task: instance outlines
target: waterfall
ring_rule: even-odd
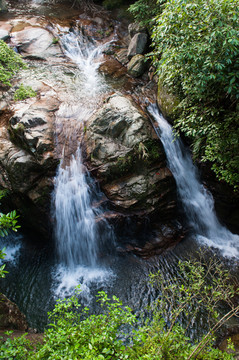
[[[172,128],[159,111],[156,105],[151,105],[147,108],[156,121],[160,130],[158,134],[163,144],[166,154],[169,167],[176,181],[178,192],[189,224],[195,232],[197,239],[203,243],[211,247],[218,248],[224,256],[239,258],[239,236],[232,233],[218,221],[214,208],[214,203],[212,195],[200,182],[197,168],[193,164],[190,153],[184,146],[181,140],[174,137]]]
[[[93,206],[93,200],[97,203],[102,195],[83,164],[79,140],[76,135],[82,125],[92,115],[101,99],[101,95],[109,89],[97,71],[100,63],[99,58],[106,45],[96,46],[80,33],[70,32],[61,36],[61,43],[67,57],[71,59],[78,67],[81,81],[80,96],[76,99],[74,104],[65,102],[61,106],[56,116],[56,127],[60,127],[62,160],[55,181],[55,189],[53,197],[53,203],[55,219],[55,229],[56,247],[60,265],[57,275],[59,284],[56,294],[64,296],[71,292],[75,286],[81,283],[81,290],[85,290],[85,297],[89,295],[89,284],[93,281],[100,282],[110,273],[99,266],[98,255],[101,243],[114,241],[114,236],[111,227],[100,215],[102,211],[100,207]],[[77,151],[69,157],[73,141],[78,141]],[[100,217],[105,226],[101,226],[96,222]]]
[[[92,266],[96,264],[97,252],[97,248],[98,244],[95,220],[95,216],[91,204],[91,196],[87,180],[87,172],[84,172],[81,157],[80,148],[72,158],[69,166],[59,168],[59,171],[56,179],[55,192],[56,226],[57,249],[60,259],[67,267],[72,268],[79,264],[90,265]]]

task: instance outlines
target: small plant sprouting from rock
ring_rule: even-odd
[[[11,85],[10,81],[17,72],[21,69],[25,69],[27,67],[26,66],[20,56],[13,50],[2,40],[0,40],[0,84],[11,86]]]
[[[54,44],[58,44],[59,43],[59,39],[57,38],[53,38],[52,42],[53,46]]]
[[[148,155],[148,151],[145,145],[141,142],[140,142],[138,146],[139,157],[143,159],[144,159],[148,158],[149,154]]]
[[[14,96],[14,100],[16,101],[20,100],[24,100],[31,97],[34,97],[38,94],[29,86],[24,86],[22,83],[19,88],[19,89],[16,90]]]

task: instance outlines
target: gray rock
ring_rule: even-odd
[[[128,30],[129,34],[132,39],[134,35],[138,33],[146,33],[147,35],[147,29],[143,26],[138,23],[131,23],[130,25],[129,23]]]
[[[62,53],[60,49],[59,44],[53,44],[53,40],[54,38],[52,34],[48,31],[44,29],[39,27],[34,27],[28,26],[23,30],[12,33],[12,41],[14,42],[22,56],[26,58],[39,59],[47,59],[52,57],[57,58],[62,56]]]
[[[43,233],[47,232],[47,220],[53,179],[58,163],[54,150],[54,113],[59,108],[59,103],[56,93],[49,87],[42,84],[42,89],[41,96],[16,103],[12,108],[13,114],[9,120],[1,123],[0,130],[0,186],[11,191],[13,195],[12,202],[16,207],[21,209],[22,219],[27,218],[29,223]]]
[[[175,201],[176,197],[174,180],[171,173],[166,167],[166,161],[164,151],[162,145],[156,136],[149,120],[147,116],[131,99],[120,94],[116,94],[111,96],[101,109],[93,115],[86,126],[85,139],[86,152],[88,160],[88,167],[95,170],[97,178],[101,181],[101,185],[103,190],[111,201],[117,211],[126,211],[130,213],[139,212],[146,214],[150,214],[156,211],[163,213],[164,218],[175,210]]]
[[[7,30],[0,29],[0,40],[6,41],[10,36]]]
[[[135,55],[130,61],[127,66],[127,70],[130,75],[134,77],[138,77],[142,75],[145,71],[147,67],[147,64],[143,55],[137,54],[139,55]]]
[[[147,34],[143,33],[138,33],[134,35],[134,36],[131,40],[128,48],[128,52],[127,55],[129,59],[138,54],[143,54],[147,50],[148,38]]]

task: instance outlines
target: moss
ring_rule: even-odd
[[[156,139],[151,139],[144,142],[145,143],[141,142],[136,145],[133,150],[132,150],[124,156],[118,158],[117,161],[111,163],[110,167],[106,173],[105,180],[107,181],[116,179],[116,178],[125,176],[129,174],[136,173],[141,173],[146,170],[153,164],[161,160],[162,150],[159,141]]]
[[[106,175],[107,179],[115,179],[116,177],[120,177],[126,175],[131,172],[132,172],[135,167],[136,163],[136,158],[134,152],[132,152],[123,157],[119,157],[117,161],[114,163],[113,163],[108,172]]]
[[[169,91],[165,86],[163,86],[159,78],[158,87],[158,94],[157,99],[160,109],[165,117],[173,119],[176,117],[176,109],[179,104],[179,100],[176,95],[174,95],[171,93]]]
[[[147,158],[148,162],[153,163],[156,161],[157,161],[160,159],[162,152],[162,150],[159,141],[156,139],[151,139],[144,142],[144,146],[147,152]]]
[[[22,84],[20,84],[19,88],[15,91],[14,98],[15,101],[22,100],[24,100],[28,98],[34,97],[38,94],[29,86],[25,86]]]

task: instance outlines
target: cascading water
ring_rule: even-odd
[[[81,159],[80,149],[78,149],[76,154],[72,158],[69,166],[60,167],[58,175],[56,179],[55,192],[56,224],[56,228],[57,248],[60,259],[67,267],[72,268],[79,264],[95,266],[96,262],[98,242],[95,221],[95,215],[91,206],[89,186],[88,186]]]
[[[106,274],[110,273],[100,268],[97,260],[98,256],[99,246],[102,238],[106,241],[113,241],[114,236],[109,225],[105,222],[105,229],[101,235],[96,219],[100,214],[100,208],[92,207],[93,196],[93,192],[97,197],[101,197],[89,175],[82,163],[80,145],[78,140],[78,148],[75,154],[70,157],[69,165],[65,164],[64,158],[67,153],[66,145],[63,146],[62,153],[62,162],[59,168],[55,181],[54,204],[56,224],[55,233],[58,255],[61,266],[60,275],[60,285],[57,290],[58,296],[64,289],[64,294],[70,290],[80,282],[82,288],[89,292],[89,287],[85,284],[93,280],[98,281],[103,279]],[[60,125],[63,135],[65,144],[71,144],[74,133],[92,114],[101,98],[101,94],[106,92],[108,88],[97,71],[98,67],[100,63],[96,61],[100,56],[105,45],[97,47],[82,35],[71,32],[62,36],[61,42],[67,56],[76,63],[80,71],[80,75],[82,79],[81,95],[77,100],[77,104],[73,111],[76,123],[75,128],[68,122],[72,120],[68,112],[70,109],[69,105],[65,103],[60,108],[56,125]],[[65,120],[65,125],[61,122]]]
[[[209,246],[220,249],[224,256],[239,258],[239,236],[231,233],[231,232],[219,223],[214,208],[214,202],[212,196],[204,187],[200,182],[197,169],[193,163],[189,152],[184,146],[180,139],[175,139],[173,133],[172,128],[159,111],[156,105],[151,105],[147,108],[157,122],[160,130],[158,134],[163,144],[167,157],[169,167],[173,174],[177,184],[177,188],[190,226],[193,228],[199,241],[201,241]]]

